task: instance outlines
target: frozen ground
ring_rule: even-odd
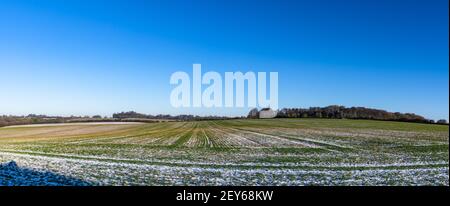
[[[242,120],[183,122],[171,122],[131,125],[63,125],[56,127],[34,127],[0,128],[0,162],[4,162],[0,168],[0,185],[449,185],[449,165],[448,126],[405,123],[355,120],[287,119],[275,119],[273,120]]]
[[[41,171],[18,166],[15,161],[11,161],[7,163],[0,164],[0,185],[7,186],[34,186],[38,185],[47,186],[87,186],[91,184],[79,179],[73,178],[58,174],[47,171]]]

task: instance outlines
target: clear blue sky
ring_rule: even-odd
[[[402,112],[412,112],[434,119],[449,118],[449,23],[448,0],[400,1],[384,0],[344,1],[228,1],[93,1],[1,0],[0,7],[0,114],[14,114],[19,115],[31,113],[58,115],[110,115],[114,112],[133,110],[144,113],[245,115],[248,109],[175,109],[170,106],[169,96],[173,87],[169,83],[170,74],[179,70],[191,72],[193,63],[201,63],[204,71],[279,71],[279,107],[304,107],[337,104],[347,106],[362,106]]]

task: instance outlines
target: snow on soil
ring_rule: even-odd
[[[449,185],[449,170],[448,166],[429,168],[388,169],[384,168],[361,170],[304,169],[287,168],[283,169],[255,168],[248,169],[238,168],[216,168],[196,166],[174,166],[119,162],[52,157],[37,156],[22,154],[16,154],[0,153],[0,160],[15,159],[20,168],[28,168],[18,172],[7,165],[0,173],[0,185],[86,185],[90,184],[97,185]],[[45,170],[49,172],[35,172]]]
[[[79,179],[73,178],[58,174],[47,171],[41,171],[18,166],[16,162],[12,161],[6,163],[0,164],[0,186],[35,186],[39,185],[48,186],[86,186],[91,184]]]

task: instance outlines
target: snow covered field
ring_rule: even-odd
[[[168,122],[144,124],[82,124],[27,126],[0,128],[0,185],[449,185],[449,139],[448,126],[408,123],[354,120],[306,119],[271,119],[269,120],[237,120],[182,122]]]

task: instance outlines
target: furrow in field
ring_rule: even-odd
[[[367,148],[369,142],[372,142],[374,144],[377,142],[381,142],[384,144],[399,145],[412,144],[417,145],[438,144],[443,142],[441,141],[418,139],[422,136],[411,136],[411,132],[399,131],[393,132],[382,130],[369,130],[369,131],[361,129],[348,131],[349,130],[336,129],[332,130],[328,129],[278,129],[275,133],[279,133],[289,135],[312,137],[337,144],[350,146],[354,147],[357,146]],[[403,136],[405,133],[407,137]]]
[[[305,145],[299,142],[292,141],[274,136],[255,133],[245,131],[236,129],[229,126],[224,126],[220,125],[215,122],[212,123],[217,127],[215,128],[217,128],[229,134],[237,135],[238,136],[249,141],[253,142],[257,144],[259,148],[283,147],[304,147]]]
[[[188,147],[202,147],[204,144],[204,140],[203,142],[202,136],[200,136],[198,129],[197,130],[195,125],[190,134],[190,136],[187,140],[184,140],[184,143],[182,143],[180,142],[181,145]]]
[[[334,149],[352,149],[352,147],[340,145],[332,142],[315,139],[312,139],[315,137],[309,138],[296,135],[278,134],[274,135],[269,131],[265,130],[261,130],[257,131],[255,129],[245,128],[232,128],[239,131],[240,131],[252,133],[262,135],[267,135],[273,137],[282,138],[286,138],[291,140],[296,141],[302,142],[305,146],[307,146],[315,148],[320,147],[325,147],[330,150],[335,151]],[[260,132],[263,131],[265,132]]]
[[[221,148],[230,147],[232,146],[231,141],[230,141],[225,137],[218,134],[218,132],[214,132],[214,129],[211,122],[209,121],[205,123],[206,127],[203,130],[203,132],[208,142],[211,146],[212,147],[216,147]]]
[[[212,147],[214,146],[212,141],[211,141],[209,137],[203,128],[201,131],[204,138],[204,143],[205,141],[204,145],[207,147]]]
[[[185,131],[182,135],[178,136],[178,138],[170,145],[173,147],[178,147],[185,146],[189,140],[190,140],[196,129],[198,125],[195,123],[191,123],[189,127],[187,127]]]
[[[116,144],[141,144],[150,145],[156,142],[164,142],[164,138],[165,138],[170,135],[177,135],[177,133],[182,132],[186,129],[184,127],[186,123],[178,123],[176,124],[172,124],[168,126],[158,127],[144,133],[141,133],[125,138],[113,140],[111,143]]]
[[[235,133],[225,129],[217,126],[213,126],[208,128],[211,132],[213,135],[213,141],[217,142],[224,147],[239,148],[239,147],[256,148],[260,148],[264,146],[255,141],[247,138],[244,136]]]
[[[289,138],[281,136],[277,136],[265,133],[258,132],[244,129],[240,128],[225,127],[215,123],[218,127],[220,127],[229,132],[232,132],[237,133],[242,136],[255,142],[266,147],[305,147],[316,148],[321,147],[311,142],[302,141],[298,139]]]
[[[130,135],[122,136],[115,136],[100,138],[92,137],[89,139],[79,141],[71,142],[74,144],[86,143],[105,144],[134,144],[132,143],[141,144],[145,141],[145,143],[151,143],[156,141],[164,136],[167,132],[177,130],[183,127],[184,124],[171,124],[164,128],[165,123],[163,123],[147,128],[143,131],[137,130],[139,131],[132,131]]]
[[[211,141],[209,137],[206,133],[204,128],[202,127],[207,126],[203,123],[202,122],[203,125],[196,126],[193,130],[192,134],[188,141],[184,144],[184,146],[191,147],[201,147],[206,148],[213,147],[213,143]]]
[[[61,126],[35,127],[28,127],[14,128],[2,129],[0,132],[0,140],[9,140],[15,142],[25,142],[30,140],[43,142],[46,141],[68,141],[78,139],[89,138],[93,135],[98,136],[108,136],[116,134],[125,133],[133,130],[141,125],[109,125],[95,125]]]

